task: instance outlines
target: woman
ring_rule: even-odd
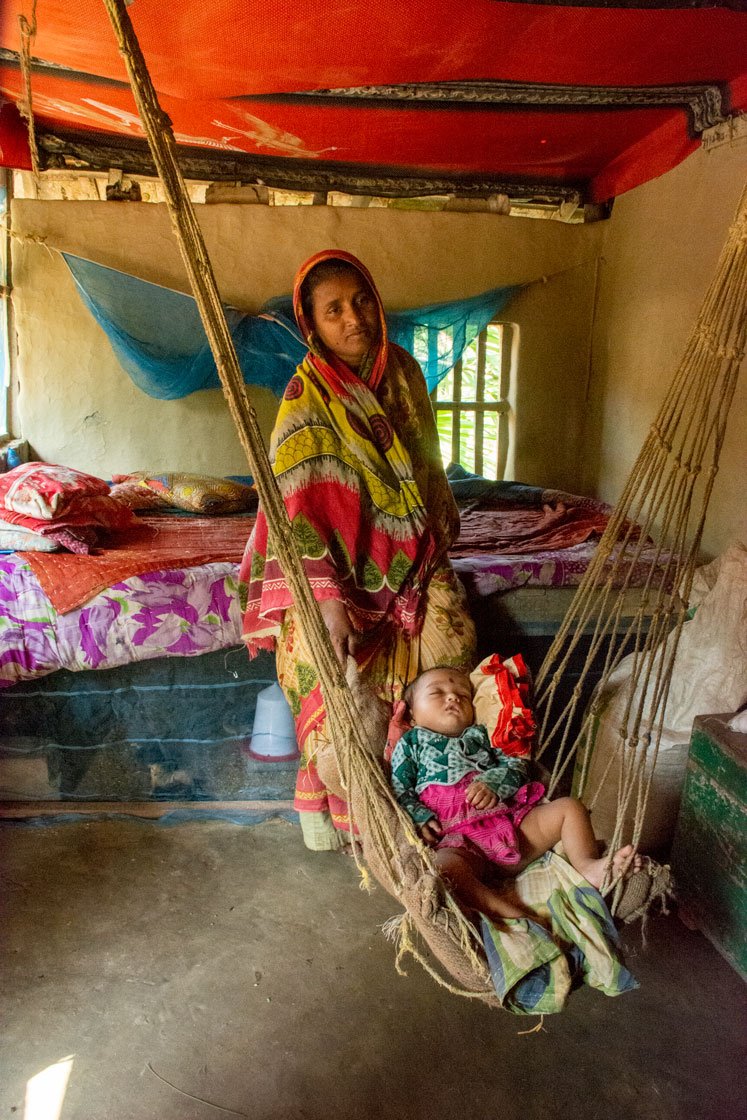
[[[271,440],[270,459],[301,550],[308,577],[341,663],[351,654],[377,694],[390,704],[401,698],[404,688],[423,669],[440,664],[472,666],[475,631],[466,609],[464,593],[449,565],[446,553],[459,532],[459,517],[441,462],[435,423],[422,371],[409,353],[388,341],[382,303],[368,271],[353,255],[329,249],[312,257],[299,269],[294,288],[294,310],[309,351],[285,390]],[[241,569],[242,592],[245,596],[244,637],[252,656],[261,648],[276,648],[278,677],[295,716],[297,737],[302,753],[295,798],[306,845],[316,851],[341,847],[351,826],[347,804],[323,788],[313,758],[317,746],[327,741],[326,716],[313,654],[297,626],[292,597],[276,560],[268,550],[267,524],[261,509]]]

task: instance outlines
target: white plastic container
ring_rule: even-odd
[[[258,693],[250,745],[248,751],[253,758],[262,761],[289,761],[297,758],[299,754],[295,733],[294,719],[291,710],[279,684],[274,683]]]

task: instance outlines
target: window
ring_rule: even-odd
[[[445,465],[451,462],[458,463],[467,470],[493,479],[501,479],[505,476],[508,459],[511,409],[509,400],[513,352],[515,348],[516,328],[506,323],[491,323],[463,353],[461,358],[430,395],[435,410],[442,455]]]
[[[8,202],[8,185],[9,173],[4,169],[0,169],[0,436],[8,433],[8,403],[10,376],[9,347],[10,312],[9,302],[9,237],[7,224]]]

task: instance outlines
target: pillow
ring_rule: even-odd
[[[109,485],[103,480],[68,467],[40,462],[32,462],[23,464],[0,476],[0,510],[48,521],[64,515],[72,504],[89,497],[109,495]]]
[[[134,508],[143,508],[130,504],[138,499],[135,492],[139,487],[159,497],[162,505],[169,505],[190,512],[218,515],[249,511],[255,508],[257,503],[257,494],[252,486],[225,479],[205,475],[176,472],[157,474],[146,472],[135,472],[125,475],[114,475],[112,495]],[[148,498],[142,506],[151,506]],[[127,486],[127,490],[119,490],[123,486]]]
[[[508,756],[530,757],[536,726],[528,704],[530,685],[529,673],[521,655],[517,654],[510,658],[503,659],[496,655],[484,659],[470,675],[474,691],[473,699],[476,721],[485,725],[489,733],[492,745]]]
[[[136,481],[116,482],[111,486],[110,495],[116,501],[132,510],[152,509],[157,508],[163,509],[168,508],[171,504],[167,497],[153,490],[142,480]],[[117,479],[122,476],[113,476]]]

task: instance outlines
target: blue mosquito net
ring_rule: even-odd
[[[221,387],[194,298],[69,254],[63,254],[83,301],[106,334],[121,365],[142,392],[159,399],[177,399],[201,389]],[[473,340],[504,307],[518,288],[503,286],[468,299],[386,314],[390,338],[412,353],[422,365],[429,391],[447,374]],[[291,298],[286,296],[269,301],[257,316],[226,306],[225,312],[246,383],[271,390],[279,398],[306,350],[293,316]]]

